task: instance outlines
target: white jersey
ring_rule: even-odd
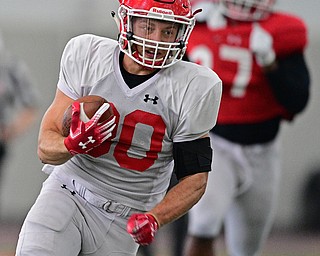
[[[156,205],[164,196],[168,187],[173,168],[173,158],[172,154],[173,142],[191,141],[200,138],[212,129],[216,121],[221,95],[221,80],[212,70],[189,62],[180,62],[169,68],[163,69],[143,83],[132,89],[128,87],[122,77],[119,65],[119,55],[120,51],[116,41],[102,37],[90,35],[82,35],[71,40],[67,45],[62,56],[58,88],[65,94],[74,99],[90,94],[99,95],[111,102],[116,116],[117,125],[112,140],[104,145],[106,154],[96,158],[86,155],[77,155],[64,164],[54,168],[55,173],[63,172],[81,183],[91,191],[110,199],[140,210],[147,211]]]

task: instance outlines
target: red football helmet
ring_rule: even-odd
[[[191,10],[191,6],[189,0],[120,0],[120,6],[118,10],[118,14],[120,21],[120,32],[118,42],[122,51],[138,63],[149,68],[162,68],[170,66],[181,60],[185,52],[190,34],[195,24],[194,16]],[[133,23],[138,17],[148,21],[164,22],[176,27],[177,34],[174,39],[168,42],[152,40],[136,34],[133,28]],[[159,58],[159,52],[163,52]],[[136,49],[144,49],[139,51]]]
[[[264,19],[268,17],[275,3],[275,0],[220,0],[221,9],[224,15],[232,19],[242,21],[255,21]]]

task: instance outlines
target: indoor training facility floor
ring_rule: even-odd
[[[283,232],[272,232],[264,248],[262,256],[320,256],[320,233],[312,233],[298,232],[299,231],[287,233]],[[21,223],[8,223],[0,222],[0,256],[14,256],[14,252]],[[165,229],[165,226],[157,235],[156,240],[156,244],[154,244],[155,256],[172,256],[170,249],[172,243],[172,239],[170,236],[170,230]],[[218,242],[218,256],[226,256],[224,249],[224,243],[222,237]]]

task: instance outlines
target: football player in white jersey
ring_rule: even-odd
[[[16,251],[16,256],[73,255],[136,255],[139,245],[150,244],[159,228],[185,214],[201,197],[205,191],[208,173],[211,169],[212,151],[208,134],[215,124],[220,103],[222,84],[218,76],[211,69],[181,60],[187,47],[189,37],[195,23],[195,18],[188,0],[121,0],[117,17],[120,30],[118,41],[92,35],[82,35],[69,40],[62,55],[60,74],[55,98],[45,114],[40,127],[38,153],[40,160],[45,164],[44,171],[50,173],[35,203],[27,215],[20,233]],[[100,95],[110,102],[102,106],[91,120],[85,123],[79,119],[80,108],[77,99],[86,95]],[[60,130],[63,113],[71,103],[73,108],[71,129],[69,137],[62,137]],[[180,183],[166,193],[174,166]],[[96,120],[110,107],[115,116],[101,123]],[[90,136],[93,143],[86,143]]]

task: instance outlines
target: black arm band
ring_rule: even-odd
[[[305,107],[308,101],[309,95],[309,87],[310,81],[309,72],[306,63],[304,59],[303,53],[299,52],[283,58],[279,58],[278,63],[278,68],[266,74],[272,88],[273,92],[279,103],[283,106],[293,115],[298,113],[302,111]]]
[[[173,144],[173,156],[175,165],[175,172],[178,180],[186,176],[202,172],[207,172],[211,171],[212,155],[212,150],[210,144],[210,138],[206,137],[192,141],[182,142],[178,142]]]

